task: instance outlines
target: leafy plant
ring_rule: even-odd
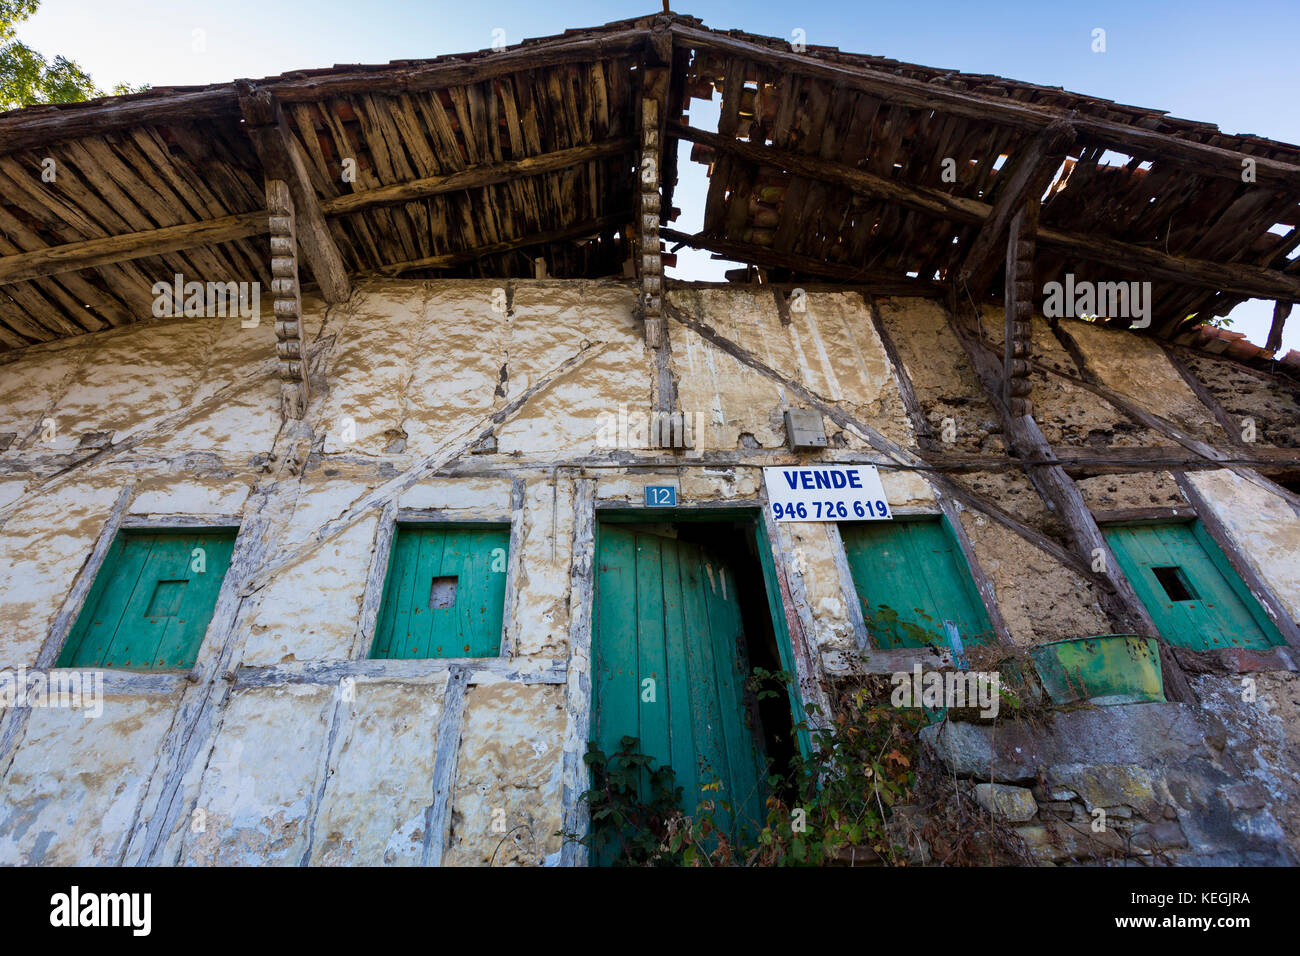
[[[920,730],[927,720],[922,712],[899,710],[888,706],[878,687],[864,685],[844,695],[830,724],[809,730],[806,723],[795,729],[809,731],[818,746],[808,756],[797,756],[787,772],[769,774],[766,823],[752,836],[729,825],[734,810],[726,800],[705,796],[689,815],[681,808],[682,792],[670,767],[656,767],[634,737],[622,737],[620,751],[608,756],[591,743],[585,759],[593,774],[593,787],[582,795],[590,807],[591,828],[585,836],[569,833],[563,835],[588,847],[594,861],[624,866],[813,866],[866,857],[892,864],[906,863],[906,855],[895,846],[889,822],[894,808],[907,802],[915,790]],[[789,674],[756,669],[749,685],[760,699],[788,694]],[[718,791],[717,783],[704,785],[705,794]]]
[[[40,0],[0,0],[0,111],[42,103],[65,103],[82,101],[104,95],[95,85],[90,77],[77,63],[62,56],[47,60],[42,54],[15,38],[16,25],[35,13]],[[148,87],[136,88],[120,83],[112,92],[116,95],[137,92]]]

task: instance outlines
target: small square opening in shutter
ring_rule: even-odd
[[[1198,599],[1197,595],[1180,566],[1160,566],[1151,568],[1153,572],[1171,601],[1193,601]]]
[[[236,531],[223,528],[179,528],[150,530],[127,529],[118,533],[95,577],[81,613],[57,659],[57,667],[125,667],[148,670],[192,667],[217,602],[232,553]],[[205,560],[196,568],[195,551],[202,550]]]
[[[458,576],[441,576],[433,578],[430,592],[428,605],[430,609],[446,609],[455,606],[458,581]]]
[[[180,607],[186,585],[188,580],[165,580],[157,582],[145,614],[146,618],[155,618],[174,617]]]
[[[501,652],[510,531],[508,527],[476,524],[436,524],[399,522],[393,537],[370,657],[374,659],[403,659],[499,656]]]

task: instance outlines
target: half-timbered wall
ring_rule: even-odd
[[[344,304],[302,300],[309,405],[302,420],[282,416],[273,321],[245,329],[238,318],[155,320],[27,348],[0,367],[0,669],[52,667],[115,533],[129,527],[239,526],[234,555],[194,670],[107,674],[102,716],[55,708],[7,708],[0,719],[0,863],[546,865],[578,861],[555,834],[575,824],[589,714],[593,523],[602,508],[640,506],[646,484],[677,484],[681,507],[762,506],[762,466],[810,460],[878,463],[895,513],[948,515],[1001,642],[1018,647],[1119,630],[1099,578],[1003,440],[1003,426],[940,299],[877,298],[844,288],[810,288],[795,304],[788,289],[669,285],[664,296],[667,366],[644,343],[633,285],[614,281],[365,280]],[[1248,583],[1281,608],[1288,636],[1300,615],[1300,511],[1294,498],[1242,462],[1293,443],[1294,423],[1269,410],[1295,407],[1295,386],[1089,323],[1033,323],[1034,418],[1098,520],[1170,508],[1197,512],[1245,567]],[[511,529],[501,656],[481,659],[368,660],[394,525],[408,519],[497,523]],[[1180,657],[1186,697],[1167,706],[1224,778],[1256,789],[1249,824],[1300,850],[1298,769],[1279,756],[1262,775],[1252,753],[1294,754],[1300,729],[1293,646],[1254,656]],[[803,698],[817,700],[869,642],[836,526],[811,523],[768,526]],[[694,434],[687,450],[621,446],[620,416],[647,414],[665,373]],[[1182,824],[1182,851],[1202,860],[1238,850],[1209,819],[1205,795],[1154,788]],[[782,412],[791,407],[819,409],[830,441],[826,451],[797,457],[786,450]],[[1241,446],[1224,429],[1250,409],[1231,402],[1234,375],[1265,397],[1253,445]],[[1243,709],[1232,696],[1242,676],[1258,676],[1259,708]],[[1239,452],[1221,465],[1196,452],[1196,443]],[[1228,408],[1210,408],[1176,363]],[[990,309],[982,326],[997,341],[1002,318]],[[1124,413],[1115,401],[1137,404],[1155,419]]]

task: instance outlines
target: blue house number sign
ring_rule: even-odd
[[[677,489],[672,486],[646,486],[645,491],[645,501],[646,507],[675,507],[677,503]]]

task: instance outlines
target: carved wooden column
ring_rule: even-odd
[[[294,206],[288,184],[282,180],[268,180],[266,184],[267,207],[269,211],[273,308],[277,340],[278,374],[282,383],[281,398],[282,413],[286,419],[302,419],[308,402],[308,378],[302,330],[301,299],[298,276],[296,223]]]
[[[639,167],[638,271],[640,283],[641,306],[647,345],[652,348],[659,348],[663,340],[662,298],[662,260],[659,235],[660,215],[660,192],[662,148],[660,101],[647,94],[642,99],[641,161]]]
[[[1033,386],[1029,378],[1029,358],[1032,330],[1034,270],[1034,229],[1036,225],[1038,201],[1035,197],[1031,204],[1017,213],[1011,221],[1006,260],[1003,401],[1014,419],[1032,414],[1033,408],[1030,394]]]

